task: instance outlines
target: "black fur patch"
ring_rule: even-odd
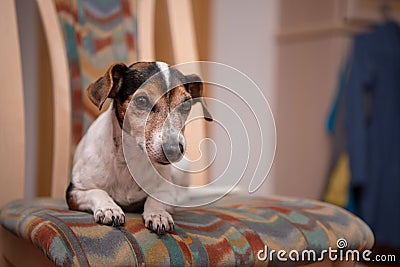
[[[143,200],[138,201],[127,206],[121,205],[118,202],[117,204],[121,207],[123,211],[127,212],[138,213],[143,213],[144,209],[144,204],[146,200],[146,198],[141,199]]]
[[[67,189],[66,194],[66,199],[68,206],[70,210],[79,210],[74,198],[72,195],[72,191],[76,188],[72,182],[71,181]]]

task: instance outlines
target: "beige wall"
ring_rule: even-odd
[[[211,2],[210,55],[209,60],[226,64],[242,72],[255,82],[273,107],[275,107],[275,75],[276,59],[275,32],[278,15],[278,1],[272,0],[268,1],[258,0],[244,2],[240,0],[220,0]],[[229,164],[240,167],[242,160],[247,158],[247,140],[243,140],[239,145],[232,149],[233,152],[238,151],[243,154],[241,158],[235,158],[231,161],[224,160],[230,157],[231,150],[227,136],[222,134],[217,124],[210,124],[209,128],[210,138],[216,142],[217,150],[217,157],[215,163],[211,168],[211,179],[217,179]],[[242,109],[234,109],[244,121],[251,121],[254,117],[244,111],[248,111],[238,98],[228,91],[220,87],[208,92],[210,96],[231,105]],[[274,191],[273,180],[269,178],[256,193],[260,195],[265,195]],[[248,171],[239,184],[240,189],[246,193],[252,176]],[[249,138],[250,147],[260,147],[260,142],[255,138]],[[230,115],[221,114],[216,107],[215,109],[221,121],[228,120]],[[254,101],[255,95],[250,93],[241,97],[244,97]],[[252,159],[248,167],[253,170],[257,164]],[[248,129],[249,136],[257,132],[257,126],[253,129]],[[240,176],[239,172],[236,177],[231,178],[236,179]],[[264,128],[270,125],[260,125]]]
[[[277,94],[277,103],[276,118],[278,134],[278,141],[275,165],[276,174],[275,192],[279,194],[319,198],[325,187],[330,148],[328,135],[325,128],[327,115],[334,96],[339,67],[346,54],[349,36],[338,31],[330,30],[340,23],[343,10],[343,1],[331,0],[327,1],[309,0],[296,1],[282,0],[281,5],[278,37]],[[314,33],[319,31],[319,35]]]
[[[228,64],[245,73],[260,86],[272,106],[277,126],[277,151],[271,174],[257,194],[264,195],[268,193],[319,198],[324,190],[330,148],[325,126],[326,117],[334,95],[338,71],[341,60],[345,57],[350,35],[343,31],[343,20],[346,4],[344,0],[331,0],[323,1],[315,0],[248,1],[245,6],[242,1],[221,1],[212,1],[212,37],[210,47],[210,59]],[[213,166],[217,172],[220,166]],[[218,142],[218,136],[213,136]]]

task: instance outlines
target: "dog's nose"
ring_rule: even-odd
[[[169,162],[175,162],[181,159],[184,153],[184,147],[181,143],[171,142],[164,142],[162,146],[163,152],[166,158]]]

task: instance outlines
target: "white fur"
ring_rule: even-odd
[[[171,75],[169,67],[166,63],[162,62],[156,62],[157,67],[159,68],[163,76],[166,83],[167,88],[170,89],[171,83],[170,79]]]
[[[127,206],[142,201],[147,198],[145,203],[143,217],[145,221],[146,227],[150,227],[149,223],[153,218],[158,218],[156,222],[152,222],[153,230],[157,231],[157,225],[161,228],[161,224],[168,222],[164,229],[168,231],[172,229],[173,223],[172,217],[168,213],[169,207],[147,196],[145,192],[138,186],[132,177],[127,166],[123,153],[122,142],[122,131],[119,125],[113,109],[113,102],[110,107],[94,121],[79,144],[75,152],[74,163],[72,171],[72,182],[75,188],[70,192],[79,210],[89,210],[93,212],[96,222],[119,225],[125,223],[125,216],[122,210],[117,203],[123,206]],[[129,159],[131,167],[135,168],[135,174],[140,175],[150,188],[156,188],[163,194],[166,192],[160,187],[159,178],[154,176],[153,167],[140,147],[137,144],[134,148],[133,158]],[[164,175],[172,179],[170,165],[160,166],[159,171]],[[114,223],[113,218],[117,217],[119,221]],[[174,197],[174,193],[170,191],[171,197]],[[117,146],[113,143],[117,142]]]

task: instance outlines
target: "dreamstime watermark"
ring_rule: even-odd
[[[194,74],[200,76],[201,82],[214,90],[218,91],[222,97],[214,97],[197,96],[192,100],[193,108],[199,103],[205,103],[213,118],[212,127],[218,127],[225,137],[228,144],[222,145],[208,137],[199,142],[200,159],[189,159],[185,154],[180,162],[168,165],[177,172],[186,174],[187,177],[192,173],[201,172],[214,164],[224,171],[213,177],[209,177],[209,183],[201,186],[184,185],[169,177],[170,172],[165,172],[165,166],[157,165],[148,155],[146,161],[138,157],[141,152],[147,152],[149,148],[143,149],[148,139],[147,123],[152,123],[150,118],[154,109],[148,109],[148,116],[140,132],[129,126],[137,124],[131,122],[138,113],[133,97],[127,109],[123,124],[123,146],[124,156],[131,174],[135,181],[147,194],[161,202],[169,205],[183,207],[193,207],[205,205],[220,199],[236,187],[241,180],[245,177],[248,184],[247,190],[249,194],[257,191],[266,179],[271,168],[275,154],[276,144],[276,134],[275,123],[270,106],[262,91],[250,78],[235,68],[220,63],[200,61],[181,64],[163,69],[148,80],[136,91],[145,94],[152,86],[166,80],[167,87],[164,93],[159,95],[152,101],[155,106],[160,99],[173,95],[175,89],[183,86],[192,81],[184,81],[181,74],[177,74],[176,69],[188,78]],[[171,122],[179,120],[183,117],[178,114],[181,106],[177,105],[163,118],[166,131],[170,128]],[[192,121],[204,119],[203,114],[197,114],[189,116],[182,128],[175,131],[177,135],[187,127]],[[182,202],[178,196],[188,195],[188,188],[191,196],[202,195],[206,192],[214,192],[206,197],[193,198],[189,201]],[[149,172],[151,168],[154,172],[154,177],[157,181],[158,186],[154,186],[154,181],[148,181],[149,174],[143,175],[143,170]],[[221,166],[217,161],[222,158],[226,159],[226,166]],[[229,154],[225,156],[220,151],[228,149]],[[176,136],[175,141],[182,137]],[[157,138],[162,138],[160,133]],[[142,151],[138,149],[142,145]]]
[[[334,262],[336,261],[349,262],[358,262],[362,261],[367,262],[396,262],[396,255],[371,255],[373,254],[371,250],[360,251],[353,249],[347,249],[348,244],[346,239],[340,237],[337,241],[337,247],[335,248],[330,247],[327,249],[322,250],[318,252],[314,250],[309,249],[301,250],[303,251],[293,250],[288,251],[282,250],[277,250],[269,249],[267,245],[262,249],[257,252],[257,256],[258,260],[262,261],[275,262],[285,262],[289,261],[294,262],[321,262],[327,260]]]

